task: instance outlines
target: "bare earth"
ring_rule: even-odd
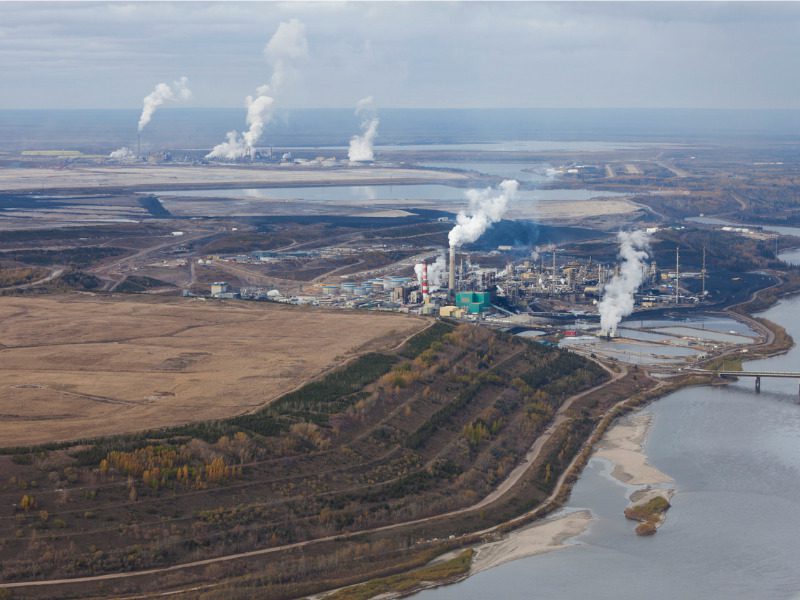
[[[387,349],[423,327],[428,321],[395,313],[329,312],[264,303],[226,302],[137,297],[115,298],[81,295],[66,295],[41,298],[0,297],[0,446],[23,445],[134,431],[238,414],[255,409],[353,355],[376,349]]]

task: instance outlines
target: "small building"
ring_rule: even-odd
[[[228,283],[220,281],[221,282],[213,282],[211,285],[211,295],[215,297],[228,292]]]
[[[479,314],[491,306],[490,292],[478,292],[466,291],[464,292],[457,292],[456,297],[456,306],[463,309],[470,314]]]
[[[435,315],[437,310],[437,306],[432,304],[423,304],[420,309],[420,312],[422,315],[431,316]]]
[[[409,288],[402,286],[397,286],[392,289],[391,296],[391,301],[400,304],[404,304],[408,302],[409,298]]]
[[[455,306],[450,305],[446,306],[442,306],[439,310],[439,316],[447,318],[454,318],[459,319],[464,317],[465,313],[464,309],[459,308]]]

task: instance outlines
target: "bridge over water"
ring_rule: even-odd
[[[728,371],[724,370],[714,371],[698,369],[692,369],[692,371],[705,374],[714,375],[725,378],[734,377],[750,377],[755,379],[755,391],[760,393],[761,387],[761,378],[781,378],[796,379],[800,380],[800,372],[787,372],[765,371]],[[800,384],[797,392],[800,396]]]

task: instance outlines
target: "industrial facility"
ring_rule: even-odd
[[[306,287],[300,295],[283,295],[278,289],[251,287],[238,289],[238,297],[248,300],[262,300],[338,308],[395,311],[458,319],[504,321],[514,316],[554,320],[575,319],[597,319],[600,315],[604,293],[610,282],[621,279],[621,271],[632,268],[623,264],[605,264],[588,259],[570,257],[554,246],[542,251],[532,250],[526,257],[497,250],[491,254],[495,265],[505,256],[505,266],[484,267],[478,262],[483,254],[455,251],[441,252],[435,260],[427,259],[415,264],[412,272],[402,273],[400,267],[373,278],[359,278],[358,274],[336,277]],[[676,248],[676,264],[665,270],[654,261],[644,261],[634,266],[636,277],[630,293],[634,310],[680,305],[696,305],[706,297],[705,285],[706,275],[705,261],[701,273],[681,273],[680,251]],[[212,284],[211,295],[216,298],[234,298],[234,292],[223,281]],[[252,258],[239,256],[234,259],[262,262],[273,259],[273,252],[254,252]],[[701,279],[701,293],[691,293],[680,284],[690,278]]]

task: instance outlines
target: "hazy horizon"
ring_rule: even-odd
[[[260,86],[280,80],[280,93],[274,95],[276,108],[352,108],[360,98],[373,95],[377,108],[639,108],[800,109],[800,83],[793,75],[800,65],[800,3],[744,2],[273,2],[0,2],[0,109],[136,108],[157,83],[170,83],[185,75],[193,93],[188,105],[239,109]],[[296,24],[270,47],[268,42],[283,24]]]

